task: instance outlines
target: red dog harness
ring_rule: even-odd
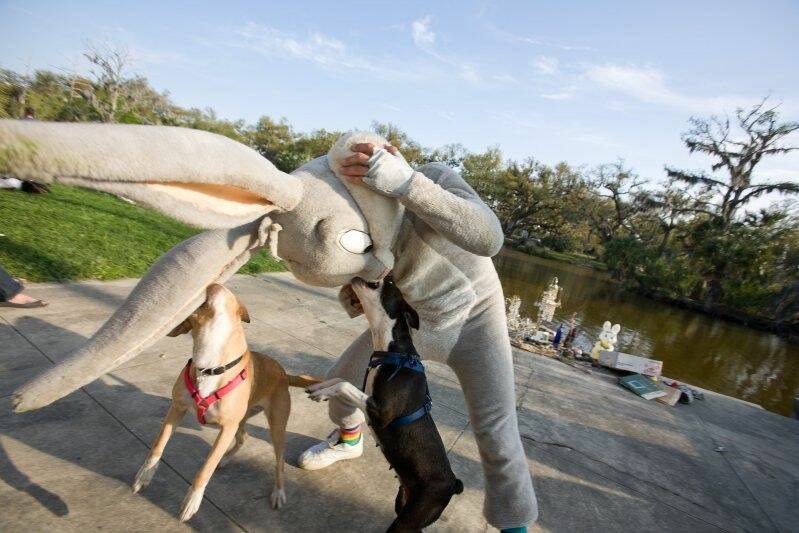
[[[190,358],[183,372],[184,383],[194,402],[196,404],[197,418],[200,424],[206,424],[205,413],[212,405],[228,394],[247,378],[247,366],[244,367],[240,373],[224,386],[218,389],[210,395],[204,398],[200,395],[199,390],[193,381],[190,375],[191,360]]]

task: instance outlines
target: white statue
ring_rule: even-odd
[[[537,321],[539,325],[545,322],[551,322],[554,318],[555,310],[561,306],[560,296],[561,288],[558,284],[558,279],[556,276],[544,291],[539,301],[535,304],[539,309]]]
[[[508,330],[511,338],[524,338],[534,334],[536,330],[536,326],[530,318],[523,318],[520,314],[521,299],[516,295],[506,299]]]
[[[598,360],[599,358],[600,351],[613,351],[618,340],[618,333],[620,332],[621,326],[617,324],[611,326],[611,322],[605,321],[603,325],[603,328],[599,335],[599,339],[595,344],[592,350],[591,355],[594,360]]]

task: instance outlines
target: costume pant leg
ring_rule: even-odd
[[[528,525],[537,519],[538,507],[518,427],[512,354],[508,336],[504,308],[501,302],[494,303],[469,320],[447,362],[457,375],[464,393],[480,455],[485,479],[485,494],[484,513],[489,523],[499,529]]]
[[[23,286],[19,283],[0,266],[0,301],[7,301],[22,292]]]
[[[367,330],[358,337],[344,352],[332,368],[327,372],[326,379],[339,377],[348,381],[357,387],[361,387],[369,360],[373,351],[371,333]],[[330,419],[340,427],[351,428],[366,421],[362,411],[335,398],[331,398],[328,403],[329,415]]]

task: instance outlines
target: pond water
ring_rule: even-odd
[[[534,304],[553,277],[557,276],[562,290],[561,297],[562,305],[555,313],[555,323],[566,323],[575,311],[578,330],[576,345],[590,351],[605,320],[622,325],[616,350],[664,361],[664,375],[687,383],[759,404],[765,408],[787,416],[791,415],[793,398],[799,393],[799,345],[775,334],[754,329],[732,322],[655,301],[622,289],[601,274],[585,268],[544,259],[505,249],[495,260],[506,296],[518,295],[522,300],[521,315],[535,318],[537,311]]]

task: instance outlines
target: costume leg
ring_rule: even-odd
[[[362,425],[365,421],[365,414],[351,403],[334,396],[329,399],[329,417],[338,427],[322,442],[311,447],[300,455],[297,462],[301,468],[309,470],[324,468],[338,461],[360,457],[363,451]],[[372,352],[371,332],[367,331],[360,335],[343,354],[326,375],[326,379],[340,378],[349,382],[356,387],[361,386],[367,365]]]
[[[361,387],[369,359],[373,351],[371,333],[367,330],[358,337],[344,352],[335,364],[326,375],[326,379],[341,378],[348,381],[357,387]],[[330,419],[341,428],[352,428],[364,422],[366,417],[362,411],[336,398],[331,398],[328,403]]]
[[[501,302],[494,302],[491,306],[469,320],[449,358],[448,362],[457,375],[464,393],[480,455],[485,479],[485,496],[484,513],[489,523],[499,529],[523,526],[534,522],[538,515],[537,503],[518,427],[515,400],[512,354],[508,336],[504,308]]]

